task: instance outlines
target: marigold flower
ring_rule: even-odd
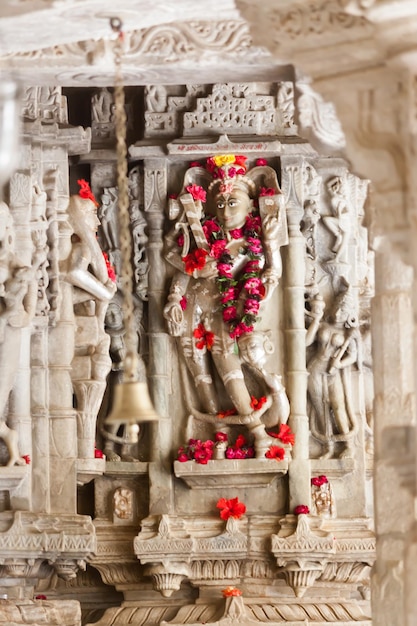
[[[278,461],[284,460],[285,456],[285,451],[282,447],[272,445],[267,451],[265,454],[266,459],[267,458],[274,459]]]
[[[235,156],[230,154],[226,155],[217,155],[212,158],[214,162],[217,167],[221,167],[225,165],[235,163],[236,161]]]
[[[234,161],[234,163],[241,166],[242,167],[246,167],[246,165],[247,157],[243,155],[236,155]]]
[[[220,509],[220,516],[222,520],[227,520],[231,517],[236,519],[240,519],[244,515],[246,511],[246,507],[244,503],[240,502],[237,497],[236,498],[230,499],[221,498],[217,503],[216,507]]]

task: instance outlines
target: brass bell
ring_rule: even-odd
[[[104,423],[108,425],[126,424],[131,425],[151,421],[156,421],[160,419],[153,406],[150,396],[148,386],[146,382],[130,381],[125,381],[116,385],[115,384],[113,405],[111,413],[106,418]]]

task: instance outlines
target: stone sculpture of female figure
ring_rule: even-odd
[[[4,439],[9,455],[7,466],[24,465],[25,461],[21,456],[18,449],[18,433],[7,425],[7,402],[16,382],[16,376],[19,366],[22,328],[28,326],[35,313],[37,297],[37,284],[35,277],[39,265],[35,258],[33,267],[22,266],[15,255],[14,246],[14,231],[13,220],[8,207],[5,203],[0,203],[0,438]]]
[[[351,402],[350,371],[353,365],[359,363],[359,334],[357,328],[358,321],[353,311],[353,299],[349,288],[337,296],[328,317],[323,322],[325,303],[319,294],[312,299],[309,314],[312,320],[307,331],[307,347],[315,343],[316,349],[307,366],[309,372],[308,385],[308,394],[310,405],[310,428],[314,437],[321,442],[324,448],[323,458],[333,457],[336,443],[343,442],[342,456],[352,456],[352,441],[356,428],[356,419],[354,409]]]
[[[187,178],[192,170],[188,171],[184,188],[179,200],[184,208],[183,217],[169,237],[167,259],[179,270],[174,277],[168,301],[164,311],[170,334],[178,337],[184,361],[195,382],[195,387],[200,404],[196,413],[203,413],[208,420],[226,411],[241,423],[249,423],[256,410],[256,404],[245,383],[241,356],[238,349],[240,339],[255,329],[260,313],[278,283],[281,273],[280,247],[286,240],[284,208],[277,200],[280,192],[275,175],[275,187],[269,189],[268,202],[260,202],[261,213],[254,210],[253,199],[258,192],[253,177],[246,174],[245,156],[223,155],[208,159],[209,178],[202,168],[193,168],[203,181],[208,181],[208,198],[203,187],[195,184],[187,185]],[[202,211],[204,203],[208,213]],[[268,170],[272,168],[253,168]]]

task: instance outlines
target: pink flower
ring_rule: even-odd
[[[183,296],[180,301],[179,303],[183,311],[186,310],[187,304],[187,298],[184,296]]]
[[[104,458],[104,454],[102,450],[95,448],[94,454],[94,458]]]
[[[275,189],[271,188],[269,188],[261,187],[260,189],[259,196],[271,196],[276,195],[277,191]]]
[[[225,263],[217,263],[217,268],[219,275],[220,276],[228,278],[232,278],[232,272],[231,267],[229,264]]]
[[[190,163],[190,167],[202,167],[202,163],[198,161],[193,161]]]
[[[228,176],[232,178],[235,177],[236,177],[237,172],[236,168],[233,167],[229,167],[228,170]]]
[[[245,450],[241,449],[242,448],[238,448],[234,450],[234,458],[237,459],[245,459],[246,457],[246,455]]]
[[[258,314],[259,310],[260,304],[258,300],[248,298],[245,302],[244,307],[244,312],[248,314],[255,315],[255,316]]]
[[[256,277],[251,277],[246,280],[244,284],[244,288],[248,291],[249,294],[254,295],[259,295],[260,290],[263,285],[263,284],[260,278]]]
[[[256,166],[264,166],[268,165],[268,164],[267,160],[262,158],[258,158],[256,161]]]
[[[178,198],[178,194],[172,193],[173,194],[169,194],[168,198],[171,199],[176,200]]]
[[[200,464],[207,464],[210,459],[211,461],[213,454],[212,450],[206,448],[202,448],[197,450],[196,449],[194,456],[195,461]]]
[[[178,461],[183,462],[188,462],[186,461],[190,460],[187,454],[186,453],[182,453],[178,455]]]
[[[223,292],[221,297],[221,301],[223,304],[232,301],[236,299],[238,294],[237,293],[236,287],[232,287],[234,286],[228,288]]]
[[[246,510],[246,506],[241,502],[236,498],[226,500],[225,498],[221,498],[217,503],[216,507],[220,509],[220,515],[221,519],[226,520],[231,517],[237,519],[241,518],[245,514]]]
[[[236,174],[239,175],[245,175],[246,172],[245,169],[241,168],[239,168],[236,170]]]
[[[313,477],[311,480],[311,484],[315,486],[319,487],[324,484],[328,483],[328,480],[326,476],[325,475],[321,475],[317,477]]]
[[[294,508],[294,514],[297,515],[304,514],[308,514],[310,513],[309,508],[307,505],[299,505]]]
[[[184,243],[184,237],[183,233],[180,233],[177,238],[177,244],[179,247],[183,247]]]
[[[263,250],[262,244],[260,240],[257,238],[249,237],[247,238],[248,248],[251,253],[258,255],[262,254]]]
[[[251,215],[247,217],[246,222],[246,228],[249,230],[254,230],[258,232],[260,232],[261,228],[261,220],[259,215]]]
[[[222,315],[225,322],[231,321],[235,319],[236,319],[237,314],[237,310],[235,306],[229,306],[222,310],[223,311]]]
[[[207,201],[206,200],[206,191],[200,186],[193,184],[186,187],[186,191],[188,191],[192,196],[194,200],[199,200],[203,202]]]
[[[203,231],[207,239],[207,241],[214,232],[218,232],[221,230],[219,225],[214,221],[214,220],[208,219],[202,224]]]
[[[230,236],[234,239],[239,239],[243,237],[243,228],[236,228],[238,229],[233,229],[229,231]]]
[[[30,455],[23,455],[22,457],[27,465],[28,465],[32,462],[31,461]]]
[[[210,247],[210,256],[214,258],[219,259],[222,255],[224,251],[226,248],[226,241],[221,239],[222,240],[216,240]]]
[[[215,433],[215,441],[218,442],[227,442],[228,438],[228,435],[225,433],[220,431]]]
[[[243,322],[239,322],[236,326],[229,334],[232,339],[237,338],[245,334],[253,332],[255,326],[251,325],[247,325]]]

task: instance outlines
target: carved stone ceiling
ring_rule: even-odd
[[[412,54],[417,46],[417,0],[256,0],[135,0],[9,0],[0,0],[0,70],[11,72],[27,84],[57,84],[69,86],[108,85],[114,69],[109,18],[116,15],[123,21],[125,36],[123,67],[126,84],[183,83],[254,80],[259,81],[273,80],[279,64],[292,63],[314,78],[322,78],[367,67],[375,67],[388,60]]]

